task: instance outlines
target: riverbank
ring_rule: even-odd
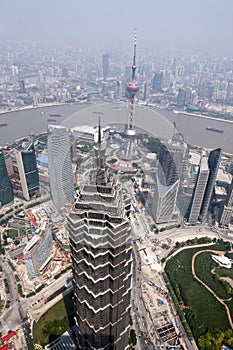
[[[116,125],[122,124],[124,126],[127,120],[128,110],[126,105],[121,105],[121,109],[113,109],[116,104],[102,101],[98,103],[87,104],[75,104],[49,105],[8,112],[4,114],[0,114],[0,123],[6,123],[8,125],[0,128],[0,144],[3,146],[8,143],[12,143],[17,139],[27,136],[31,133],[37,134],[42,132],[46,132],[48,124],[51,123],[48,119],[51,114],[59,114],[60,118],[52,118],[56,120],[56,125],[63,125],[67,127],[71,127],[82,124],[97,125],[96,112],[102,112],[101,123],[104,125],[117,123]],[[137,105],[135,109],[135,126],[152,134],[156,137],[168,139],[173,135],[176,130],[182,133],[186,142],[192,145],[213,149],[221,146],[225,152],[233,154],[233,123],[228,121],[218,119],[209,117],[186,114],[177,114],[172,111],[158,109]],[[220,133],[207,130],[208,127],[221,130],[224,132]]]

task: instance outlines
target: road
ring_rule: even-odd
[[[134,286],[132,296],[132,300],[133,314],[136,328],[136,332],[139,344],[138,345],[139,349],[145,350],[148,349],[153,349],[153,347],[150,343],[150,339],[148,335],[149,331],[149,326],[147,321],[147,317],[148,317],[144,302],[143,302],[141,286],[142,281],[141,270],[141,262],[140,255],[138,252],[138,248],[136,242],[133,242],[134,262],[135,260],[134,269]]]
[[[10,296],[10,307],[4,311],[0,318],[1,325],[1,329],[3,333],[7,333],[11,329],[13,330],[22,328],[24,336],[23,343],[27,350],[29,343],[26,329],[24,326],[25,322],[27,322],[27,317],[26,310],[22,307],[21,302],[21,298],[18,293],[18,290],[14,275],[14,272],[8,264],[7,260],[0,256],[0,264],[5,277],[8,280]]]
[[[57,280],[55,280],[48,286],[43,289],[38,293],[36,295],[29,298],[23,298],[19,296],[18,291],[17,284],[15,280],[14,273],[8,264],[7,260],[0,256],[0,263],[4,276],[8,280],[10,295],[10,307],[4,311],[0,317],[1,326],[1,330],[4,335],[10,330],[22,329],[24,336],[23,344],[25,349],[29,349],[29,342],[27,328],[29,321],[28,315],[28,311],[34,311],[38,318],[49,308],[51,307],[51,303],[46,303],[46,299],[54,293],[60,289],[65,286],[66,281],[69,276],[70,278],[70,270],[63,275]]]
[[[142,295],[142,285],[144,281],[148,283],[149,279],[141,271],[142,264],[139,252],[142,247],[147,247],[151,237],[161,240],[171,239],[174,241],[185,240],[199,236],[203,236],[203,234],[214,237],[219,237],[216,233],[211,231],[207,228],[196,228],[190,227],[168,230],[160,233],[158,236],[151,232],[148,224],[143,212],[139,214],[132,215],[131,223],[134,231],[133,244],[133,250],[135,258],[134,280],[133,297],[132,303],[136,332],[138,336],[138,341],[141,349],[154,349],[158,347],[156,339],[157,337],[153,319]],[[185,336],[180,340],[185,349],[192,350],[196,350],[198,349],[195,342],[191,342],[188,338],[180,320],[178,320],[179,324],[179,330]],[[169,313],[170,315],[171,323],[174,323],[177,312],[172,300],[169,304],[172,309]],[[165,284],[160,275],[161,284],[165,290],[167,289]],[[152,340],[153,344],[149,341]]]
[[[4,272],[4,277],[8,280],[10,296],[10,300],[11,304],[10,303],[10,308],[6,309],[4,313],[2,314],[1,318],[4,318],[4,320],[9,320],[12,318],[17,320],[22,318],[21,317],[19,311],[18,305],[19,303],[20,297],[18,293],[17,285],[15,280],[14,273],[8,264],[7,260],[0,256],[0,264],[2,268],[3,274]]]
[[[68,278],[70,278],[70,271],[68,271],[58,279],[53,281],[52,283],[43,289],[38,293],[34,296],[21,300],[21,304],[23,308],[29,311],[30,315],[33,315],[33,318],[37,321],[43,313],[47,311],[54,303],[58,301],[58,298],[55,298],[49,302],[47,302],[47,298],[64,287]],[[63,295],[61,292],[60,297],[61,299]]]

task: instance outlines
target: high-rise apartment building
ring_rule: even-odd
[[[198,221],[200,213],[202,203],[208,179],[209,173],[209,169],[206,156],[204,152],[200,160],[199,168],[193,193],[190,204],[188,210],[186,214],[187,221],[191,224],[196,224]]]
[[[73,210],[68,216],[68,227],[70,238],[76,315],[78,327],[80,349],[122,350],[128,348],[128,335],[129,331],[132,264],[131,232],[129,223],[130,199],[127,194],[122,191],[121,184],[106,171],[105,156],[105,149],[101,143],[99,131],[99,143],[95,148],[94,167],[90,174],[90,181],[85,183],[78,196]]]
[[[208,159],[209,175],[207,184],[204,196],[200,213],[200,218],[201,222],[205,221],[207,217],[208,212],[210,205],[211,200],[213,193],[214,186],[216,181],[217,174],[220,163],[222,152],[222,148],[218,148],[210,152]]]
[[[13,202],[13,192],[12,187],[7,170],[6,164],[4,156],[3,150],[0,146],[0,206],[8,204],[12,202]]]
[[[65,206],[74,202],[74,187],[72,170],[71,153],[71,146],[69,133],[66,127],[54,125],[48,125],[48,168],[50,180],[50,191],[52,200],[54,205],[60,210],[65,207]]]
[[[30,140],[23,145],[21,149],[17,151],[16,157],[19,175],[23,196],[26,200],[30,200],[31,197],[38,194],[39,190],[39,178],[36,159],[35,151],[33,141],[31,137]]]

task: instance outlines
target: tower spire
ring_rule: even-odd
[[[96,184],[101,185],[106,184],[107,179],[106,166],[106,150],[104,144],[102,143],[101,130],[101,119],[99,115],[98,120],[98,138],[96,146],[94,148],[94,153],[95,155],[94,160],[94,164],[95,170],[93,174],[94,176],[94,180]],[[101,112],[95,112],[99,114]]]
[[[136,43],[137,35],[136,30],[135,28],[134,39],[134,43],[133,58],[132,73],[132,82],[136,81],[135,80],[136,64]]]

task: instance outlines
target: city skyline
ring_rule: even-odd
[[[22,267],[27,270],[28,278],[22,278],[23,297],[21,294],[19,307],[27,302],[25,295],[32,299],[39,288],[45,288],[51,284],[58,285],[60,274],[68,268],[70,261],[67,249],[68,230],[71,245],[71,249],[75,305],[74,307],[82,349],[96,348],[115,349],[127,348],[129,321],[129,312],[131,306],[131,314],[138,342],[143,344],[141,350],[153,349],[153,343],[179,344],[179,330],[168,313],[164,319],[165,326],[161,326],[161,310],[164,304],[170,305],[166,284],[162,293],[160,288],[152,288],[156,296],[150,296],[152,287],[160,285],[160,274],[156,274],[154,269],[162,269],[161,260],[163,256],[158,250],[163,248],[166,257],[169,246],[178,245],[180,240],[185,241],[188,233],[189,241],[192,237],[191,232],[200,236],[206,236],[206,227],[202,226],[194,227],[182,224],[182,219],[177,217],[173,225],[180,230],[169,232],[170,216],[159,225],[151,223],[141,200],[143,194],[153,193],[154,183],[151,188],[150,178],[153,174],[155,163],[148,155],[148,151],[142,150],[141,159],[137,159],[143,172],[134,171],[134,177],[131,172],[126,183],[121,184],[116,177],[108,176],[107,165],[120,173],[124,166],[118,156],[118,148],[123,146],[124,140],[119,130],[110,130],[106,137],[106,145],[112,150],[105,152],[105,142],[101,143],[101,130],[99,121],[98,142],[94,142],[94,128],[79,126],[80,130],[76,127],[77,146],[83,146],[81,140],[89,140],[94,149],[89,158],[85,156],[80,165],[79,187],[76,192],[78,197],[73,208],[68,215],[68,229],[64,230],[64,219],[48,199],[32,209],[20,212],[17,221],[13,220],[10,224],[15,226],[22,225],[22,215],[34,225],[35,232],[31,231],[30,239],[18,237],[16,241],[24,240],[27,245],[14,249],[15,244],[7,238],[8,227],[4,232],[4,246],[12,264],[16,266],[18,275]],[[177,188],[173,193],[168,193],[166,204],[168,210],[173,211],[168,202],[174,201],[169,194],[175,199],[179,183],[177,179],[186,168],[183,163],[186,154],[183,136],[177,132],[173,137],[174,148],[167,142],[161,150],[158,158],[163,167],[166,186],[175,182]],[[37,295],[36,302],[30,304],[29,315],[33,320],[40,304],[47,308],[47,301],[53,299],[57,292],[51,288],[49,296]],[[210,179],[209,193],[212,192],[221,152],[217,149],[210,152],[210,163],[213,173]],[[226,195],[220,199],[222,204],[226,201],[228,213],[232,213],[232,204],[228,199],[231,195],[231,187],[225,182]],[[167,235],[164,243],[156,244],[158,238],[161,242],[165,224],[167,228]],[[145,188],[141,181],[143,174],[148,174],[149,181]],[[131,248],[134,252],[135,268],[131,272]],[[49,220],[54,243],[51,247],[51,233],[44,224]],[[36,141],[41,153],[46,147],[45,138],[40,138],[44,146],[41,150],[40,142]],[[130,307],[131,275],[133,271],[133,282],[132,286],[133,298]],[[201,153],[201,149],[193,147],[191,155]],[[8,319],[17,325],[18,319],[10,315]],[[49,125],[49,128],[67,129],[63,126]],[[82,147],[78,147],[80,160],[83,156]],[[55,147],[54,153],[64,155],[64,151],[60,151]],[[71,283],[70,276],[66,280],[65,289]],[[140,302],[146,303],[146,309],[141,305],[137,313]],[[193,177],[197,158],[191,172]],[[211,229],[207,227],[208,235],[212,236]],[[31,284],[34,285],[35,292],[31,292]],[[51,137],[46,146],[50,148]],[[158,300],[158,309],[156,303],[149,300]],[[54,255],[59,246],[58,255]],[[217,181],[221,180],[222,171]],[[58,279],[54,284],[55,274]],[[72,150],[68,146],[67,153]],[[222,159],[222,167],[226,160]],[[46,165],[42,171],[46,173]],[[56,267],[60,260],[60,268]],[[41,286],[37,287],[39,279]],[[22,261],[18,266],[17,260]],[[173,237],[173,244],[169,237]],[[173,154],[173,163],[170,159]],[[132,211],[129,207],[132,202]],[[134,236],[130,235],[132,229]],[[45,309],[41,308],[41,314]],[[133,247],[129,246],[132,241]]]
[[[163,50],[184,49],[218,52],[232,52],[231,45],[231,35],[233,28],[231,17],[233,5],[231,0],[216,1],[205,0],[205,2],[197,1],[186,2],[182,0],[175,2],[170,0],[166,2],[148,0],[143,5],[131,0],[126,2],[113,0],[109,2],[104,0],[99,3],[90,0],[86,2],[70,0],[68,4],[63,1],[52,1],[48,3],[42,0],[37,7],[28,0],[24,0],[20,2],[13,1],[9,2],[1,1],[0,6],[1,10],[0,17],[0,40],[17,40],[24,41],[31,40],[69,45],[73,44],[79,47],[98,47],[104,49],[125,49],[129,47],[129,35],[125,33],[133,33],[136,26],[140,37],[139,49],[151,47],[159,49],[158,53]],[[128,19],[133,17],[133,21]]]
[[[221,255],[215,259],[216,267],[232,267],[228,255],[233,245],[233,141],[232,137],[233,115],[233,60],[231,42],[233,0],[196,2],[148,0],[142,4],[135,0],[104,0],[100,2],[73,0],[41,1],[35,4],[28,1],[0,0],[0,157],[0,214],[0,322],[1,326],[0,349],[7,349],[10,341],[15,349],[29,349],[32,343],[37,347],[55,349],[72,349],[121,350],[125,349],[150,350],[157,348],[193,350],[207,350],[202,340],[209,339],[209,329],[215,327],[213,337],[217,341],[221,332],[221,346],[233,347],[233,310],[229,301],[233,293],[233,285],[214,276],[210,284],[210,275],[214,273],[211,252]],[[204,252],[206,256],[195,261],[196,255]],[[130,43],[134,32],[133,58]],[[138,33],[139,53],[136,49],[136,33]]]

